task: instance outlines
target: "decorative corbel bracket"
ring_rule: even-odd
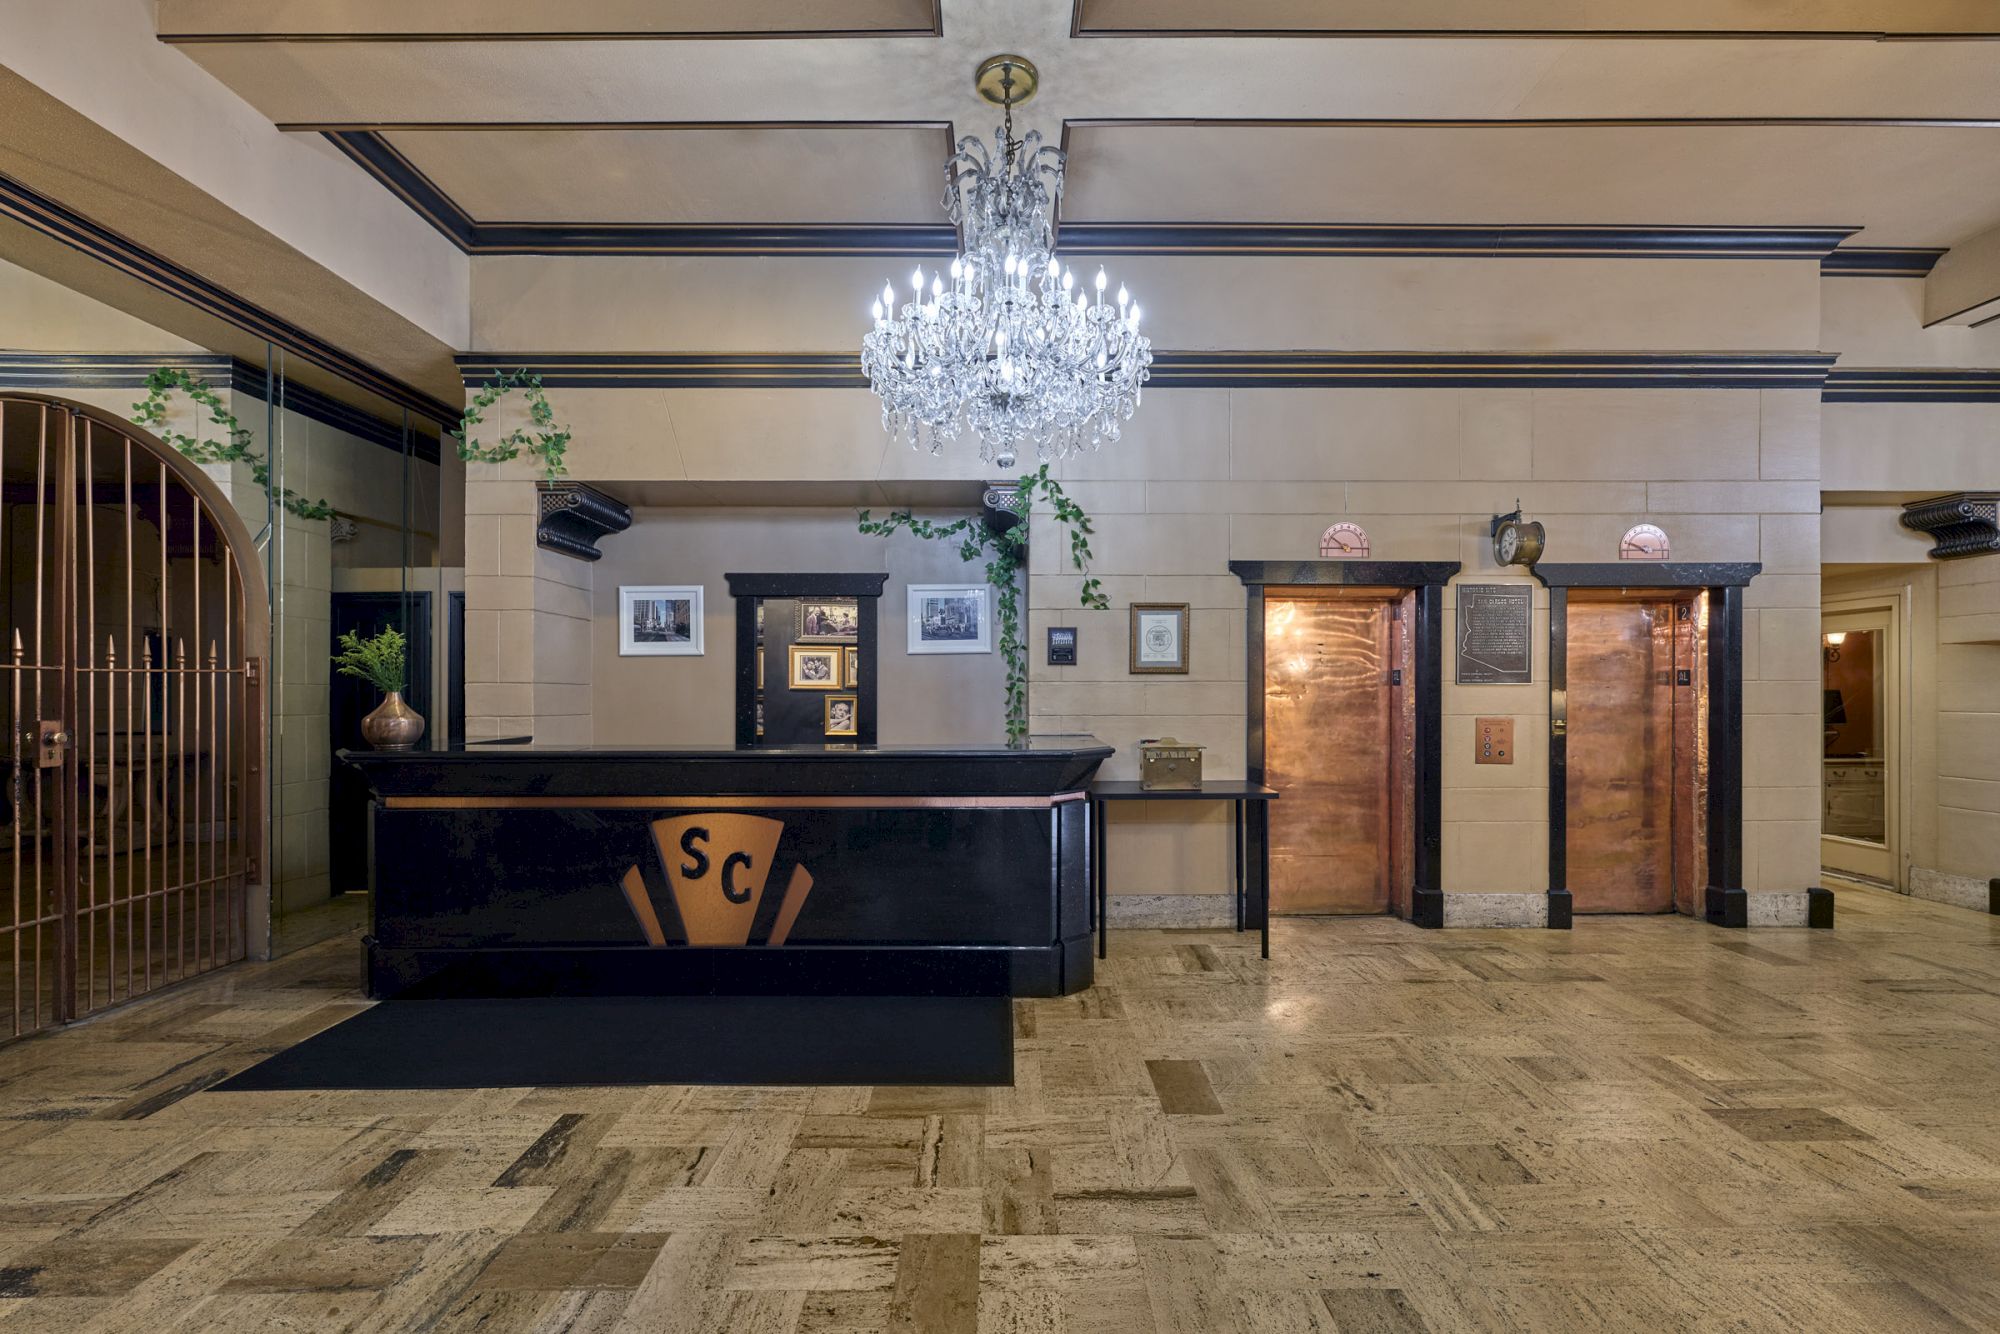
[[[987,484],[982,496],[982,519],[988,531],[996,536],[1017,527],[1024,521],[1028,501],[1021,493],[1018,482],[993,482]]]
[[[1928,534],[1935,542],[1929,556],[1939,560],[1957,559],[2000,552],[2000,492],[1961,492],[1904,504],[1900,521],[1903,527]]]
[[[537,542],[540,547],[592,562],[602,558],[596,544],[602,537],[626,530],[632,522],[631,508],[591,486],[571,481],[545,481],[538,483],[538,513]]]

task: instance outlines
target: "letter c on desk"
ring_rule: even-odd
[[[735,867],[740,864],[747,872],[753,868],[752,858],[748,854],[738,851],[730,854],[723,862],[721,877],[723,894],[730,902],[740,904],[747,902],[751,896],[751,891],[747,886],[739,891],[735,883],[733,872]]]

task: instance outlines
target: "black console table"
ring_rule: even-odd
[[[1281,795],[1269,786],[1244,780],[1205,780],[1199,789],[1148,789],[1133,780],[1099,780],[1089,788],[1093,848],[1092,871],[1099,958],[1106,958],[1107,940],[1108,875],[1106,865],[1106,806],[1113,801],[1224,801],[1232,803],[1235,856],[1235,897],[1236,929],[1241,933],[1250,923],[1250,902],[1246,887],[1246,860],[1256,868],[1257,908],[1255,919],[1260,931],[1261,956],[1269,959],[1269,803]],[[1246,804],[1250,809],[1251,819],[1245,824]]]

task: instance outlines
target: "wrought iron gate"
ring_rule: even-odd
[[[245,956],[247,887],[261,877],[263,607],[245,593],[262,585],[245,530],[212,480],[161,443],[88,408],[29,395],[0,395],[0,559],[4,559],[5,636],[0,654],[0,706],[6,721],[4,823],[0,823],[0,1003],[10,1004],[12,1037],[64,1023]]]

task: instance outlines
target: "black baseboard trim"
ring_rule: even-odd
[[[1823,887],[1809,887],[1807,891],[1808,897],[1808,927],[1818,929],[1833,929],[1835,916],[1835,893]]]
[[[1548,901],[1547,928],[1555,930],[1570,930],[1573,926],[1573,901],[1571,893],[1566,889],[1548,890],[1547,897]]]
[[[1728,888],[1709,886],[1706,892],[1706,919],[1710,924],[1730,928],[1747,928],[1747,891],[1740,888]]]
[[[1441,929],[1444,925],[1444,896],[1441,890],[1416,888],[1413,896],[1411,921],[1418,927],[1428,929]]]

